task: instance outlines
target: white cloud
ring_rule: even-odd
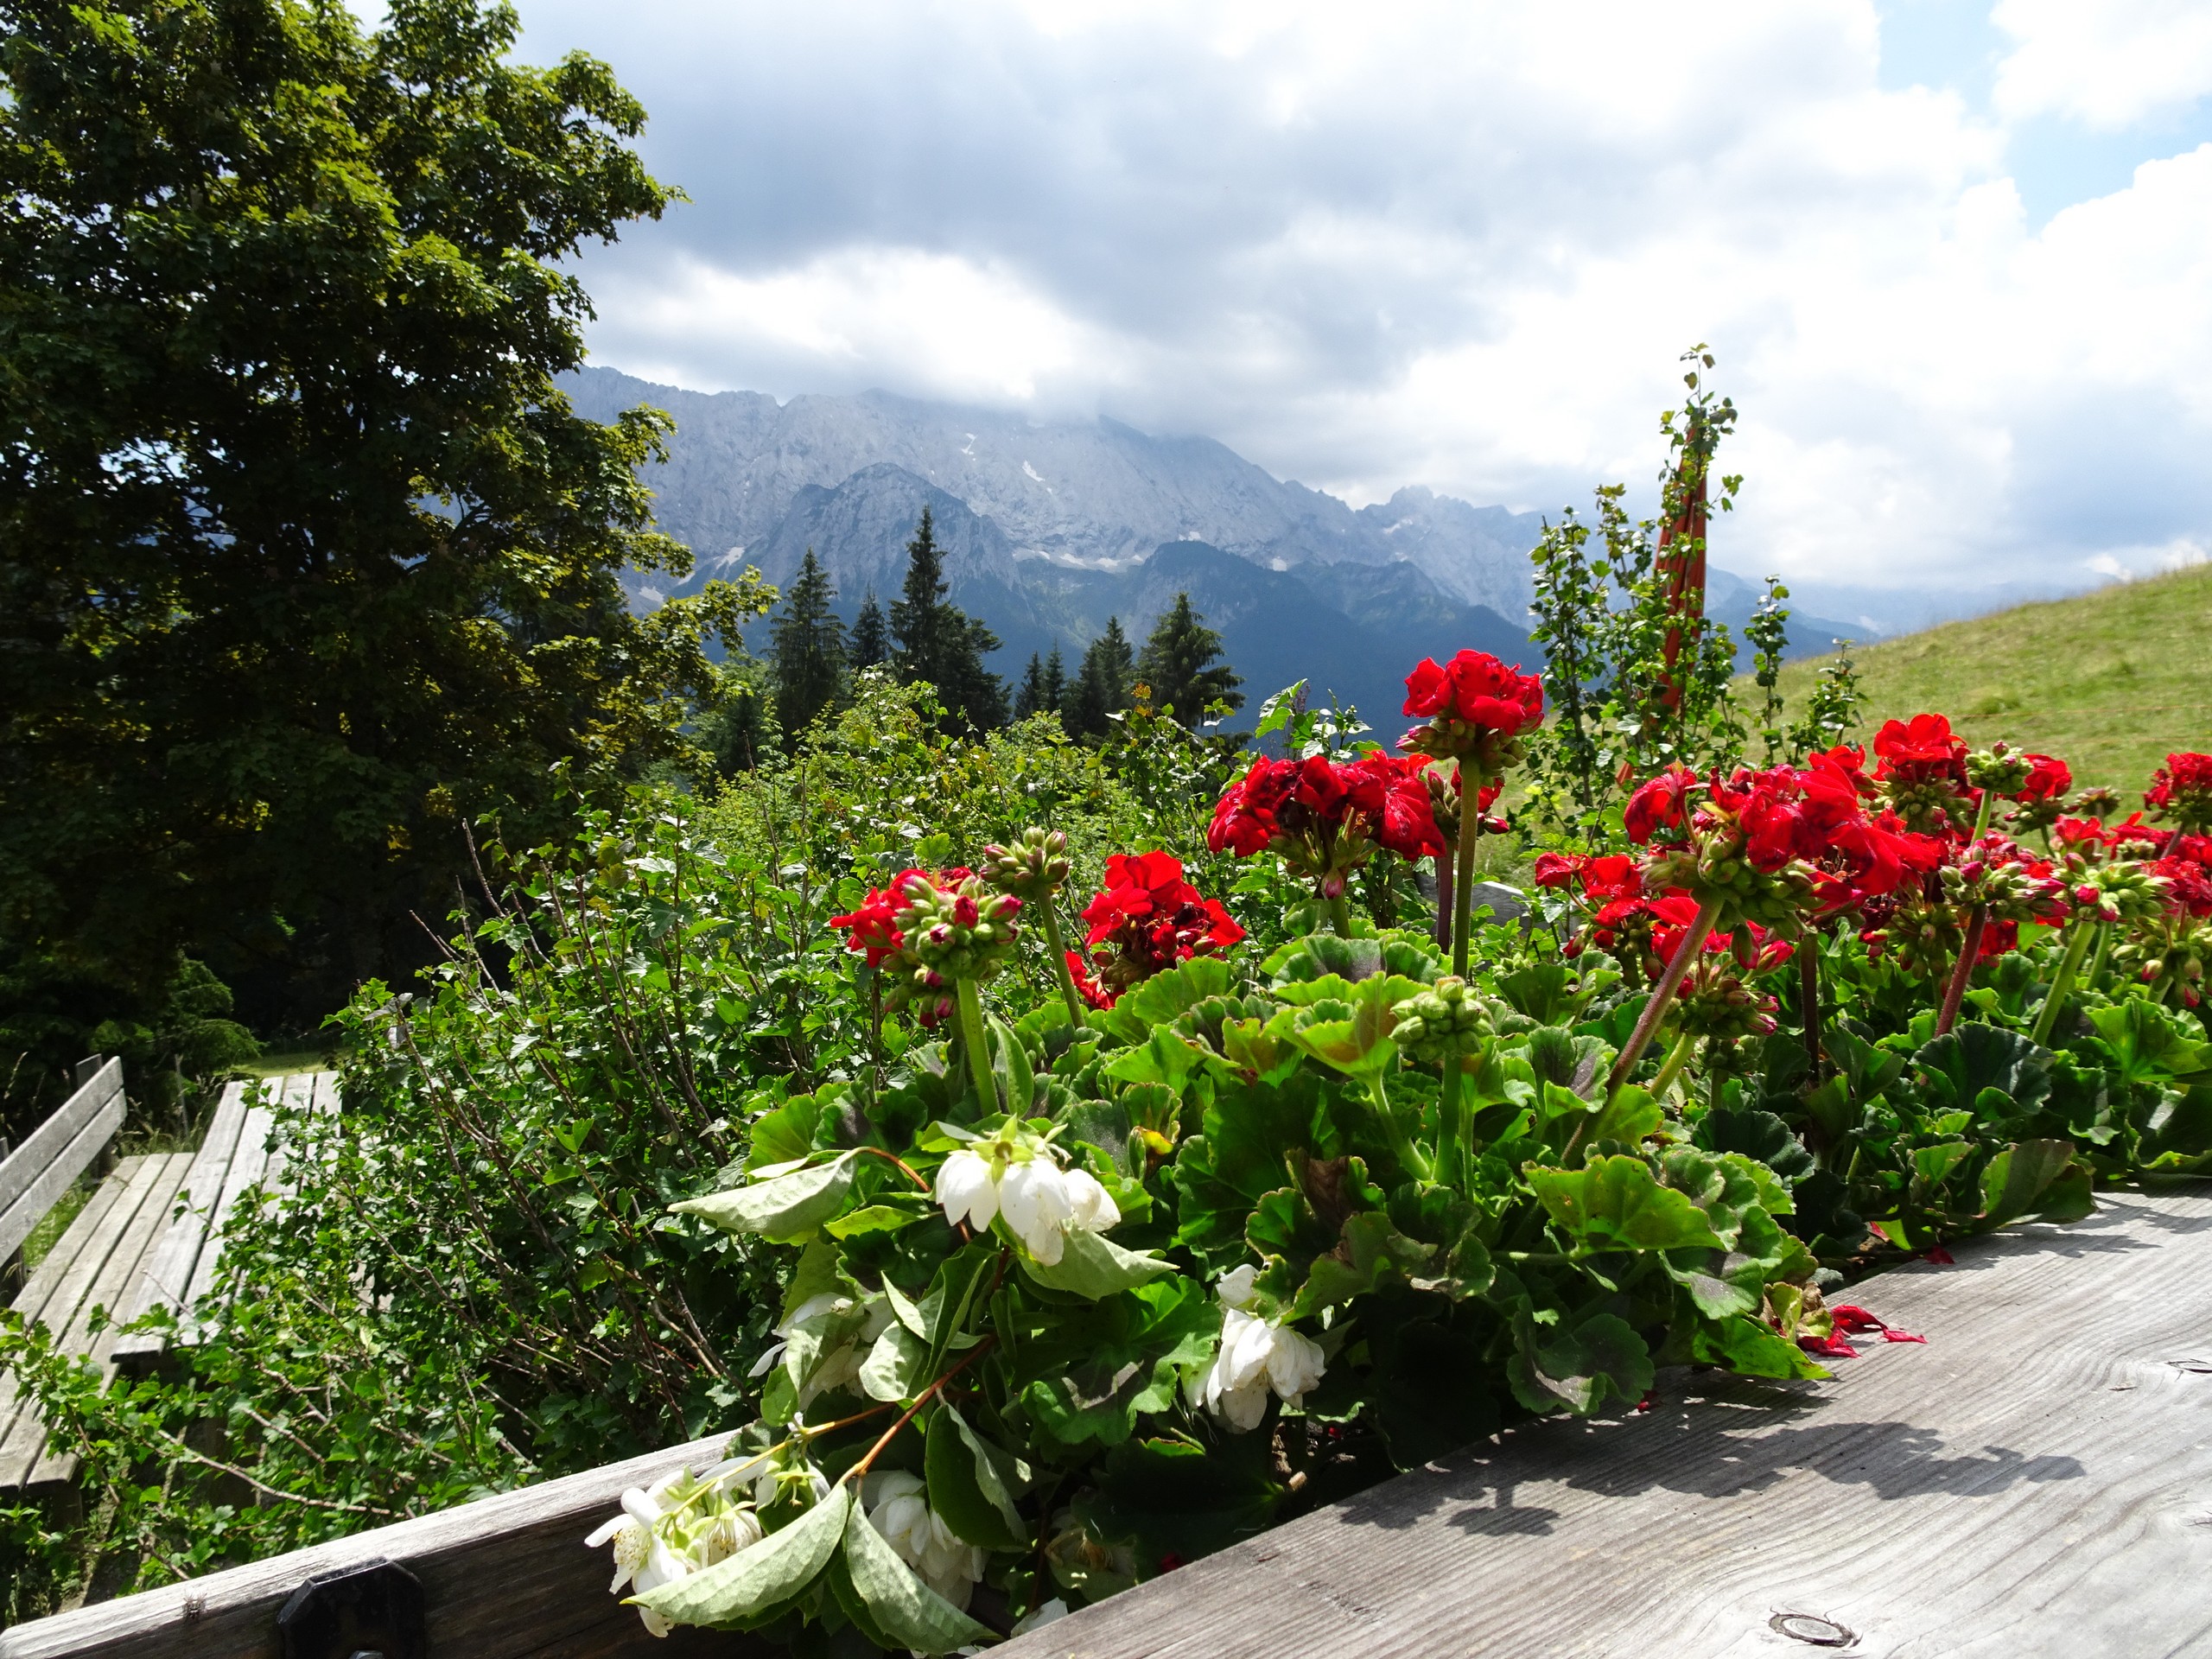
[[[1849,582],[2079,576],[2089,561],[2212,536],[2212,145],[2148,161],[2126,188],[2031,225],[2005,164],[2011,122],[2050,112],[2112,123],[2196,95],[2208,8],[2005,1],[1995,15],[2011,43],[1990,112],[1953,89],[1881,86],[1881,22],[1870,0],[1714,0],[1699,6],[1217,0],[816,0],[805,8],[640,0],[618,11],[575,0],[524,0],[531,58],[581,46],[607,57],[654,112],[647,159],[696,200],[582,265],[602,317],[591,338],[602,361],[684,385],[791,392],[889,389],[1054,413],[1098,410],[1154,430],[1210,433],[1281,474],[1370,500],[1414,481],[1474,499],[1550,508],[1612,478],[1648,486],[1659,460],[1655,413],[1679,395],[1675,353],[1706,339],[1745,415],[1729,464],[1751,478],[1723,562]],[[2078,63],[2072,92],[2040,65]]]
[[[2015,44],[1998,68],[1993,99],[2003,114],[2014,118],[2058,113],[2103,129],[2123,128],[2161,111],[2212,94],[2212,10],[2201,0],[1998,0],[1992,20]]]

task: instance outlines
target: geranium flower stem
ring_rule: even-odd
[[[1698,913],[1654,988],[1643,1011],[1613,1067],[1608,1081],[1608,1095],[1625,1083],[1660,1027],[1682,979],[1714,928],[1723,901],[1722,894],[1713,893],[1702,899]]]
[[[1934,1032],[1938,1037],[1950,1031],[1955,1022],[1974,965],[1979,958],[1981,941],[1987,918],[1987,906],[1977,904],[1973,909],[1964,934],[1957,963],[1948,980]]]
[[[1465,1057],[1455,1054],[1447,1056],[1444,1062],[1440,1101],[1440,1124],[1436,1170],[1439,1179],[1450,1185],[1457,1182],[1460,1174],[1462,1070]]]
[[[1808,929],[1799,946],[1800,1008],[1803,1040],[1810,1075],[1816,1084],[1821,1079],[1822,1049],[1819,967],[1820,934],[1816,929]]]
[[[1338,937],[1350,938],[1351,934],[1351,920],[1348,899],[1341,892],[1325,899],[1332,929]]]
[[[963,1043],[968,1052],[970,1071],[984,1114],[988,1116],[997,1109],[997,1095],[989,1061],[985,1026],[976,982],[970,977],[959,977],[955,982]]]
[[[1452,944],[1454,973],[1465,977],[1470,959],[1473,876],[1477,840],[1480,833],[1480,809],[1463,805],[1462,831],[1457,847],[1457,867],[1453,894],[1453,925]]]
[[[1051,957],[1061,990],[1073,1025],[1080,1030],[1086,1023],[1084,1006],[1073,981],[1067,962],[1055,905],[1048,893],[1043,904],[1046,929]]]
[[[1650,1087],[1654,1099],[1663,1099],[1693,1052],[1697,1040],[1696,1033],[1685,1029],[1677,1036]]]
[[[1437,890],[1437,914],[1434,930],[1436,942],[1440,950],[1449,951],[1452,948],[1455,912],[1453,867],[1457,854],[1456,842],[1447,842],[1445,853],[1433,858]]]
[[[2068,941],[2058,968],[2031,1033],[2032,1040],[2039,1044],[2047,1044],[2060,1008],[2070,992],[2082,960],[2087,950],[2094,931],[2078,919]]]
[[[2086,974],[2085,983],[2094,988],[2103,972],[2115,931],[2114,925],[2107,921],[2099,925],[2094,950]]]
[[[1429,1161],[1410,1139],[1401,1124],[1389,1100],[1382,1076],[1379,1071],[1370,1075],[1370,1089],[1376,1112],[1394,1154],[1402,1166],[1421,1180],[1428,1180],[1433,1173]]]

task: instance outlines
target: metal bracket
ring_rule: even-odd
[[[380,1559],[308,1578],[289,1597],[276,1617],[282,1659],[428,1659],[423,1594],[420,1583],[404,1567]]]

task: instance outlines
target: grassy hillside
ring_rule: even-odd
[[[2198,567],[2063,601],[2030,605],[1885,642],[1856,652],[1869,723],[1862,740],[1885,718],[1929,711],[1946,712],[1966,738],[1978,744],[2002,737],[2068,760],[2079,781],[2139,792],[2171,749],[2212,749],[2212,567]],[[1785,667],[1782,683],[1795,712],[1824,658]]]

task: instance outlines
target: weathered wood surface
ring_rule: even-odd
[[[383,1557],[405,1565],[425,1586],[429,1652],[442,1659],[607,1659],[650,1655],[655,1659],[741,1658],[766,1651],[745,1638],[690,1630],[659,1642],[646,1635],[637,1614],[609,1593],[610,1552],[584,1548],[582,1538],[615,1510],[625,1488],[648,1484],[682,1462],[700,1471],[718,1459],[726,1434],[551,1481],[251,1565],[0,1630],[0,1659],[48,1659],[54,1656],[102,1656],[105,1659],[278,1659],[276,1615],[285,1599],[307,1576]]]
[[[94,1308],[118,1309],[165,1226],[193,1158],[189,1153],[126,1157],[89,1199],[13,1303],[13,1309],[47,1325],[63,1351],[87,1357],[107,1376],[113,1376],[115,1338],[108,1330],[95,1335],[90,1325]],[[11,1376],[0,1375],[0,1491],[63,1485],[74,1478],[78,1461],[73,1455],[54,1455],[47,1450],[45,1427]]]
[[[0,1164],[0,1261],[11,1257],[70,1185],[99,1154],[121,1123],[125,1109],[120,1060],[107,1061]]]
[[[1897,1659],[2212,1654],[2212,1197],[2119,1195],[2087,1222],[1961,1244],[1956,1267],[1905,1268],[1862,1287],[1857,1298],[1929,1344],[1871,1344],[1829,1383],[1783,1387],[1669,1376],[1652,1411],[1616,1423],[1542,1422],[1264,1535],[1001,1649],[1010,1659],[1339,1656],[1773,1656],[1806,1650],[1771,1626],[1777,1615],[1816,1614],[1853,1631],[1853,1652]],[[690,1631],[657,1643],[607,1592],[607,1554],[580,1543],[627,1486],[716,1456],[719,1437],[0,1633],[0,1658],[274,1656],[276,1610],[307,1575],[382,1556],[409,1565],[428,1590],[431,1654],[499,1658],[746,1653],[741,1639]]]
[[[158,1304],[169,1309],[179,1319],[177,1339],[189,1344],[196,1335],[190,1309],[213,1287],[225,1226],[243,1191],[257,1182],[274,1187],[283,1184],[281,1170],[272,1176],[269,1168],[273,1112],[264,1101],[282,1101],[289,1105],[310,1104],[316,1112],[336,1112],[337,1074],[318,1071],[266,1079],[260,1083],[234,1082],[226,1086],[184,1182],[184,1205],[156,1244],[121,1306],[124,1322],[134,1320]],[[118,1365],[136,1375],[153,1368],[168,1342],[158,1333],[138,1333],[122,1339],[114,1351]]]
[[[1890,1659],[2008,1659],[2212,1656],[2212,1197],[2107,1196],[2092,1219],[1955,1246],[1956,1266],[1913,1266],[1860,1286],[1855,1298],[1928,1344],[1872,1343],[1827,1383],[1779,1386],[1673,1375],[1649,1413],[1594,1425],[1548,1420],[1205,1560],[997,1649],[1009,1659],[1210,1659],[1218,1656],[1500,1656],[1720,1659],[1815,1651],[1775,1626],[1792,1613],[1831,1621],[1851,1632],[1850,1652]]]

